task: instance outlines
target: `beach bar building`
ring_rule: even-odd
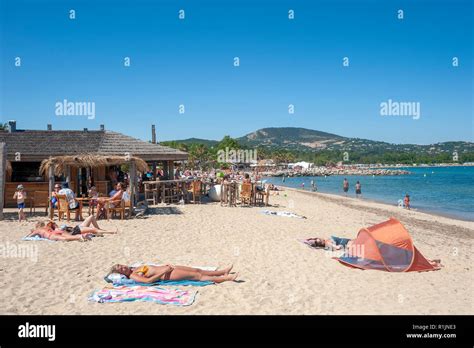
[[[187,160],[188,153],[157,144],[153,126],[152,142],[147,142],[116,132],[105,130],[104,126],[100,125],[100,130],[53,130],[49,124],[46,130],[26,130],[16,129],[16,121],[9,121],[5,130],[0,130],[0,143],[4,143],[6,148],[6,173],[4,187],[4,207],[15,207],[16,203],[12,198],[18,185],[22,184],[30,196],[35,192],[50,192],[52,183],[52,175],[55,182],[69,182],[70,188],[78,194],[84,193],[88,183],[92,182],[101,194],[107,195],[116,179],[112,177],[113,170],[121,165],[128,165],[142,171],[147,167],[155,169],[157,165],[162,168],[164,178],[173,178],[174,162]]]

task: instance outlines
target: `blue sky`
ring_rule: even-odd
[[[224,1],[211,0],[123,1],[48,1],[0,0],[0,73],[0,117],[3,122],[15,118],[18,128],[45,129],[50,122],[54,129],[98,129],[102,123],[106,128],[143,139],[150,139],[150,124],[156,124],[158,140],[182,139],[192,137],[219,139],[226,134],[237,137],[263,127],[304,127],[347,136],[392,142],[425,144],[453,140],[474,141],[473,110],[473,6],[471,0],[395,1],[309,1],[258,0]],[[64,99],[96,103],[96,118],[91,120],[83,116],[55,116],[55,103]],[[420,103],[422,117],[380,116],[380,103],[389,100]],[[342,57],[350,57],[350,67],[342,67]],[[131,67],[123,67],[124,57],[131,57]],[[452,57],[459,57],[459,67],[452,67]],[[178,19],[179,9],[185,9],[185,20]],[[288,20],[289,9],[295,10],[295,20]],[[295,105],[295,114],[288,114],[288,104]],[[76,10],[76,20],[69,19],[70,9]],[[397,19],[398,9],[404,10],[404,20]],[[233,67],[234,57],[240,57],[240,67]],[[184,115],[177,112],[180,104],[186,106]],[[15,57],[21,57],[21,67],[15,67]]]

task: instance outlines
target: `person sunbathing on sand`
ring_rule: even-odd
[[[49,221],[50,226],[55,230],[60,229],[64,231],[68,232],[72,235],[82,234],[86,234],[91,233],[100,236],[104,234],[116,234],[119,230],[112,231],[108,231],[100,228],[95,217],[91,215],[78,225],[74,227],[65,226],[60,228],[57,225],[54,221]]]
[[[83,241],[90,240],[93,235],[101,236],[104,234],[115,234],[119,231],[108,231],[100,228],[94,216],[90,216],[80,224],[73,227],[65,226],[61,228],[52,220],[47,220],[47,222],[38,222],[35,227],[26,237],[30,237],[39,236],[46,239],[65,241],[71,241],[78,240]]]
[[[138,267],[130,267],[116,263],[111,269],[110,273],[119,273],[129,278],[141,283],[153,283],[159,280],[184,280],[207,281],[211,281],[215,283],[221,283],[227,281],[235,281],[238,276],[238,274],[229,275],[232,268],[232,266],[227,267],[226,269],[214,271],[207,271],[195,268],[175,265],[154,266],[150,265],[145,265]]]
[[[47,225],[43,222],[38,222],[35,227],[26,237],[32,237],[39,236],[39,237],[56,241],[84,241],[91,240],[92,234],[81,234],[73,235],[67,232],[63,231],[59,229],[55,229]]]
[[[326,239],[315,237],[317,238],[311,238],[307,239],[307,241],[312,242],[311,246],[316,248],[320,248],[338,250],[345,248],[349,248],[350,245],[352,241],[351,239],[336,237],[332,235],[330,239]]]

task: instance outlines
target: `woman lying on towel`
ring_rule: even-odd
[[[110,233],[114,234],[118,231],[107,231],[100,228],[97,223],[96,219],[92,216],[90,216],[80,224],[74,227],[64,226],[60,228],[53,220],[47,220],[47,222],[38,222],[35,227],[26,237],[31,237],[38,236],[42,238],[59,241],[73,241],[77,240],[82,241],[90,240],[93,235],[98,235],[100,236],[106,233]]]
[[[229,274],[232,268],[232,265],[222,270],[212,271],[207,271],[195,268],[175,265],[154,266],[150,265],[145,265],[138,267],[129,267],[124,265],[116,264],[111,269],[110,273],[119,273],[129,278],[141,283],[153,283],[162,280],[183,280],[206,281],[210,281],[216,283],[221,283],[227,281],[235,281],[239,274]]]
[[[43,222],[38,222],[35,227],[26,237],[33,237],[38,236],[42,238],[57,241],[84,241],[91,240],[92,234],[81,234],[73,235],[65,231],[58,229],[51,228],[51,224],[46,224]]]
[[[314,247],[315,248],[322,248],[326,249],[339,250],[344,248],[348,248],[350,245],[352,240],[347,238],[341,238],[333,236],[329,239],[318,238],[318,237],[314,238],[310,238],[306,240],[310,246]]]

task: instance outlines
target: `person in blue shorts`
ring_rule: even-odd
[[[17,200],[18,213],[18,217],[19,221],[20,222],[24,220],[26,221],[26,214],[24,213],[25,203],[27,197],[27,193],[24,189],[23,185],[18,185],[17,188],[16,192],[14,194],[12,198]]]

